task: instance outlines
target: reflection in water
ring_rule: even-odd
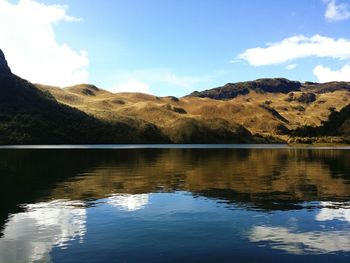
[[[82,243],[86,229],[86,211],[81,202],[77,202],[60,200],[50,202],[33,204],[23,207],[27,211],[12,215],[5,227],[3,236],[0,240],[0,262],[29,262],[40,261],[45,262],[49,261],[49,253],[54,246],[65,248],[68,242],[74,239],[79,239]]]
[[[343,203],[324,202],[320,202],[323,207],[316,217],[316,220],[320,221],[337,220],[346,221],[350,223],[350,203],[348,202]],[[349,238],[350,240],[350,236],[349,234]]]
[[[0,150],[0,262],[32,261],[84,261],[99,255],[98,261],[159,262],[169,261],[185,262],[195,258],[202,262],[229,261],[234,257],[241,261],[260,262],[267,254],[269,262],[283,262],[298,254],[298,260],[313,261],[307,255],[312,254],[316,262],[350,262],[350,151],[342,150],[262,149],[124,149],[115,150]]]
[[[289,229],[285,227],[254,226],[249,237],[250,241],[255,242],[259,242],[264,241],[268,242],[271,247],[275,249],[280,249],[295,254],[319,254],[333,252],[346,252],[350,251],[350,229],[342,231],[325,231],[297,232],[293,232]]]
[[[114,206],[127,211],[134,211],[142,209],[148,204],[149,200],[149,194],[137,194],[133,195],[129,194],[125,194],[119,195],[121,194],[117,194],[107,198],[106,203],[110,205]]]

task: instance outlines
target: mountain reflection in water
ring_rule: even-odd
[[[257,262],[265,257],[271,262],[293,260],[297,255],[299,261],[350,262],[350,151],[333,149],[292,149],[136,149],[100,150],[0,150],[0,183],[1,187],[0,236],[0,262],[33,261],[57,261],[78,262],[98,256],[94,261],[105,262],[113,260],[136,262],[142,260],[154,262],[174,262],[194,259],[203,262],[211,262],[216,260],[227,261],[235,257],[240,261]]]

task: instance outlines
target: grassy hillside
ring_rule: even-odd
[[[0,144],[54,144],[69,143],[73,144],[100,143],[265,143],[293,141],[297,137],[313,137],[331,136],[346,137],[350,128],[350,123],[348,111],[350,96],[350,83],[342,82],[334,82],[321,84],[309,82],[302,83],[281,78],[273,79],[259,79],[254,81],[231,83],[209,90],[194,92],[187,96],[180,98],[170,96],[160,97],[139,93],[112,93],[89,84],[83,84],[62,88],[38,84],[34,85],[12,74],[1,51],[0,53]]]
[[[60,102],[79,109],[99,119],[107,121],[114,121],[126,118],[132,118],[139,119],[153,124],[160,128],[165,135],[174,143],[250,143],[269,142],[276,141],[276,139],[266,138],[259,136],[254,136],[242,125],[230,116],[215,114],[215,110],[208,114],[196,113],[196,107],[201,105],[206,106],[211,105],[200,99],[191,98],[161,97],[138,93],[119,93],[115,94],[102,90],[90,85],[83,84],[77,86],[61,89],[61,88],[37,85],[39,89],[49,92]]]
[[[87,84],[70,87],[64,89],[37,85],[41,90],[49,92],[60,102],[79,109],[103,120],[119,120],[126,117],[131,118],[138,118],[156,125],[174,142],[186,142],[191,141],[205,142],[210,141],[214,143],[218,140],[222,142],[231,141],[233,137],[235,142],[248,141],[246,133],[239,133],[244,126],[250,133],[255,134],[255,141],[259,141],[257,136],[268,138],[273,137],[277,140],[288,141],[296,129],[306,126],[317,127],[327,120],[333,111],[338,111],[349,104],[350,98],[350,84],[338,82],[321,84],[315,83],[302,83],[281,79],[264,79],[245,83],[223,85],[224,95],[219,95],[221,87],[201,93],[196,92],[182,98],[168,97],[159,97],[137,93],[120,93],[114,94]],[[240,88],[245,87],[247,91],[233,97],[225,97],[229,92],[230,86],[236,93],[238,84]],[[218,97],[212,98],[212,92]],[[271,142],[271,138],[264,141]],[[208,93],[211,97],[206,97]]]
[[[159,143],[168,142],[168,140],[156,126],[142,121],[131,120],[117,122],[113,121],[108,122],[99,120],[79,110],[57,102],[55,98],[48,92],[43,92],[30,83],[12,74],[0,74],[0,144],[57,144],[70,143],[74,144],[93,143],[146,143],[150,142]]]
[[[12,74],[2,52],[0,53],[0,145],[17,144],[107,144],[130,143],[218,143],[257,142],[251,133],[242,126],[229,124],[221,126],[204,123],[196,118],[188,118],[185,123],[175,121],[181,120],[182,116],[188,114],[182,108],[173,106],[169,104],[157,104],[160,99],[149,95],[141,94],[126,94],[116,95],[100,89],[93,85],[83,84],[62,89],[54,87],[35,85]],[[173,98],[168,98],[169,101],[177,101]],[[158,105],[151,105],[153,101]]]

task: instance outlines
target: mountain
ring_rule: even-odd
[[[301,83],[297,81],[293,81],[283,78],[265,78],[263,79],[259,79],[252,81],[233,83],[229,83],[223,86],[207,90],[200,92],[196,91],[187,96],[191,97],[210,98],[218,100],[225,100],[232,99],[240,95],[246,95],[252,92],[264,94],[275,93],[290,94],[291,96],[296,92],[301,92],[302,97],[296,98],[300,102],[310,103],[316,100],[316,94],[324,94],[342,90],[346,91],[350,91],[350,83],[346,82],[337,82],[321,83],[309,82]]]
[[[57,144],[64,143],[77,144],[100,143],[262,143],[319,141],[324,142],[333,142],[335,136],[337,142],[345,142],[348,115],[344,114],[342,126],[335,130],[330,123],[334,118],[334,113],[346,111],[350,100],[350,83],[344,82],[317,83],[311,82],[302,83],[281,78],[268,78],[236,83],[229,83],[223,86],[199,92],[197,91],[181,98],[171,96],[161,97],[139,93],[112,93],[90,84],[81,84],[64,88],[30,83],[12,74],[1,51],[0,66],[0,144]]]
[[[219,143],[256,142],[251,133],[243,127],[230,125],[225,126],[209,125],[198,120],[192,119],[177,123],[165,134],[164,129],[153,123],[132,114],[124,114],[116,115],[108,111],[110,105],[124,105],[124,100],[116,98],[113,94],[88,84],[83,84],[63,89],[33,84],[11,73],[3,53],[1,50],[0,58],[0,144],[95,144],[140,143],[209,143],[213,141]],[[144,102],[154,97],[142,94],[128,94],[127,96],[135,101]],[[174,108],[172,113],[181,115],[181,110]],[[90,107],[98,112],[100,114],[91,114]],[[84,98],[95,98],[92,102]],[[109,114],[113,117],[106,118]]]
[[[129,120],[108,122],[102,121],[79,110],[60,103],[48,92],[39,90],[36,86],[22,79],[11,73],[4,56],[0,51],[0,144],[60,144],[69,143],[73,144],[102,143],[144,143],[148,142],[157,143],[169,142],[168,138],[154,125],[140,120]]]
[[[196,91],[187,96],[190,98],[210,98],[227,104],[236,101],[237,106],[240,102],[247,113],[247,108],[255,108],[255,113],[250,116],[251,110],[248,115],[237,116],[249,130],[254,130],[259,133],[265,133],[264,127],[269,127],[268,133],[283,138],[287,141],[296,142],[348,142],[347,135],[350,130],[350,108],[349,104],[350,94],[350,82],[336,82],[322,83],[308,82],[302,83],[281,78],[274,79],[260,79],[253,81],[234,83],[230,83],[223,86],[207,90],[200,92]],[[271,113],[275,119],[274,123],[270,117],[261,115],[257,106]],[[260,115],[260,119],[255,117]],[[249,105],[254,102],[255,105]],[[251,127],[248,123],[252,123]]]
[[[287,142],[294,135],[293,131],[304,126],[319,127],[325,122],[333,111],[338,111],[349,104],[350,98],[350,84],[345,82],[335,82],[322,84],[309,82],[303,83],[282,79],[260,79],[260,80],[230,84],[202,92],[195,92],[187,96],[180,98],[170,96],[166,97],[159,97],[138,93],[120,93],[114,94],[91,85],[83,84],[72,87],[61,88],[38,85],[36,86],[43,91],[50,92],[59,102],[79,109],[97,118],[109,121],[127,117],[139,118],[157,126],[174,142],[194,142],[201,138],[202,142],[231,141],[215,135],[221,129],[225,129],[222,134],[237,133],[243,127],[255,136],[255,141],[283,141]],[[235,141],[241,138],[247,138],[242,134],[236,137]]]

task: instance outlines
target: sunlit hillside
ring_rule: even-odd
[[[245,92],[232,94],[236,84],[228,84],[223,87],[203,92],[196,92],[181,98],[171,97],[160,97],[139,93],[112,93],[91,85],[84,84],[62,89],[48,86],[37,85],[41,90],[48,91],[60,102],[79,109],[98,118],[106,120],[118,120],[126,118],[138,118],[154,124],[161,128],[167,135],[175,140],[182,135],[176,134],[176,130],[183,129],[191,129],[191,127],[225,127],[229,130],[237,130],[240,124],[252,133],[266,137],[270,136],[287,141],[293,130],[305,126],[317,127],[327,120],[331,113],[340,110],[350,103],[350,83],[328,83],[324,84],[310,83],[300,84],[298,88],[289,90],[290,81],[280,90],[273,84],[280,79],[265,79],[270,90],[252,88],[252,82],[238,84],[247,86]],[[225,89],[231,91],[230,95],[225,94]],[[255,83],[262,82],[258,79]],[[216,94],[224,94],[220,97]]]

